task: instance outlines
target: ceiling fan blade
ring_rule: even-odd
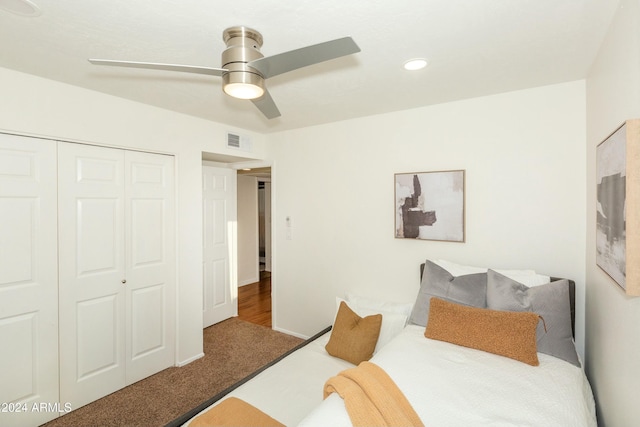
[[[321,43],[251,61],[247,65],[257,70],[262,74],[265,79],[294,70],[340,57],[360,52],[360,49],[351,37],[345,37],[338,39]]]
[[[195,66],[172,64],[126,61],[98,59],[88,59],[92,64],[97,65],[115,66],[136,68],[151,69],[182,72],[202,74],[216,76],[222,76],[222,74],[228,70],[225,69]]]
[[[279,110],[269,92],[266,89],[262,97],[256,99],[252,99],[253,104],[258,108],[267,119],[271,119],[282,116]]]

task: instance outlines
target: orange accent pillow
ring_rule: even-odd
[[[362,318],[349,308],[343,300],[340,304],[329,341],[325,347],[326,351],[331,355],[345,360],[356,365],[371,358],[373,354],[379,335],[382,322],[382,314],[373,315]]]
[[[536,329],[540,318],[537,314],[530,312],[519,312],[501,311],[465,306],[453,303],[437,298],[431,298],[429,317],[425,333],[426,337],[488,352],[511,358],[535,366],[539,365],[536,342]]]
[[[240,399],[234,397],[230,397],[191,420],[189,425],[193,427],[205,427],[216,426],[220,427],[239,426],[270,427],[287,427],[260,410],[254,406]]]

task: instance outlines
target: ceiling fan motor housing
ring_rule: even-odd
[[[260,51],[263,41],[262,35],[258,31],[242,26],[237,26],[226,29],[223,33],[223,38],[228,48],[222,52],[222,68],[229,70],[222,75],[224,86],[235,83],[239,83],[252,84],[264,89],[264,80],[262,75],[256,70],[248,66],[247,63],[254,60],[264,57]]]

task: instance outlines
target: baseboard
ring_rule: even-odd
[[[285,329],[274,326],[273,325],[272,329],[279,332],[284,333],[288,335],[292,335],[292,336],[306,340],[310,338],[309,336],[290,331]]]
[[[175,365],[178,367],[182,367],[187,365],[205,356],[205,355],[203,352],[186,360],[178,363]]]
[[[244,286],[255,283],[260,281],[259,277],[256,278],[244,280],[238,283],[238,287]]]

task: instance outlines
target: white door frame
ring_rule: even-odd
[[[271,178],[258,178],[258,183],[261,182],[265,184],[265,193],[264,197],[265,201],[265,219],[264,217],[265,225],[265,270],[271,272],[272,268],[271,256],[272,250],[272,214],[271,191]]]
[[[275,309],[276,305],[276,272],[275,264],[276,254],[274,250],[275,244],[276,232],[275,234],[276,223],[273,219],[276,205],[275,202],[276,187],[274,178],[275,166],[275,162],[258,160],[253,160],[244,162],[228,163],[224,163],[207,160],[202,161],[203,166],[223,167],[227,166],[232,169],[237,171],[246,168],[256,168],[267,167],[271,168],[271,208],[269,213],[272,220],[270,228],[271,242],[270,248],[271,250],[271,276],[272,298],[272,328],[277,330],[276,326],[277,324],[276,320],[277,314]],[[237,317],[237,258],[232,267],[233,270],[230,273],[235,281],[235,314]],[[237,234],[233,242],[237,247]],[[204,289],[204,276],[203,278],[203,291]]]

